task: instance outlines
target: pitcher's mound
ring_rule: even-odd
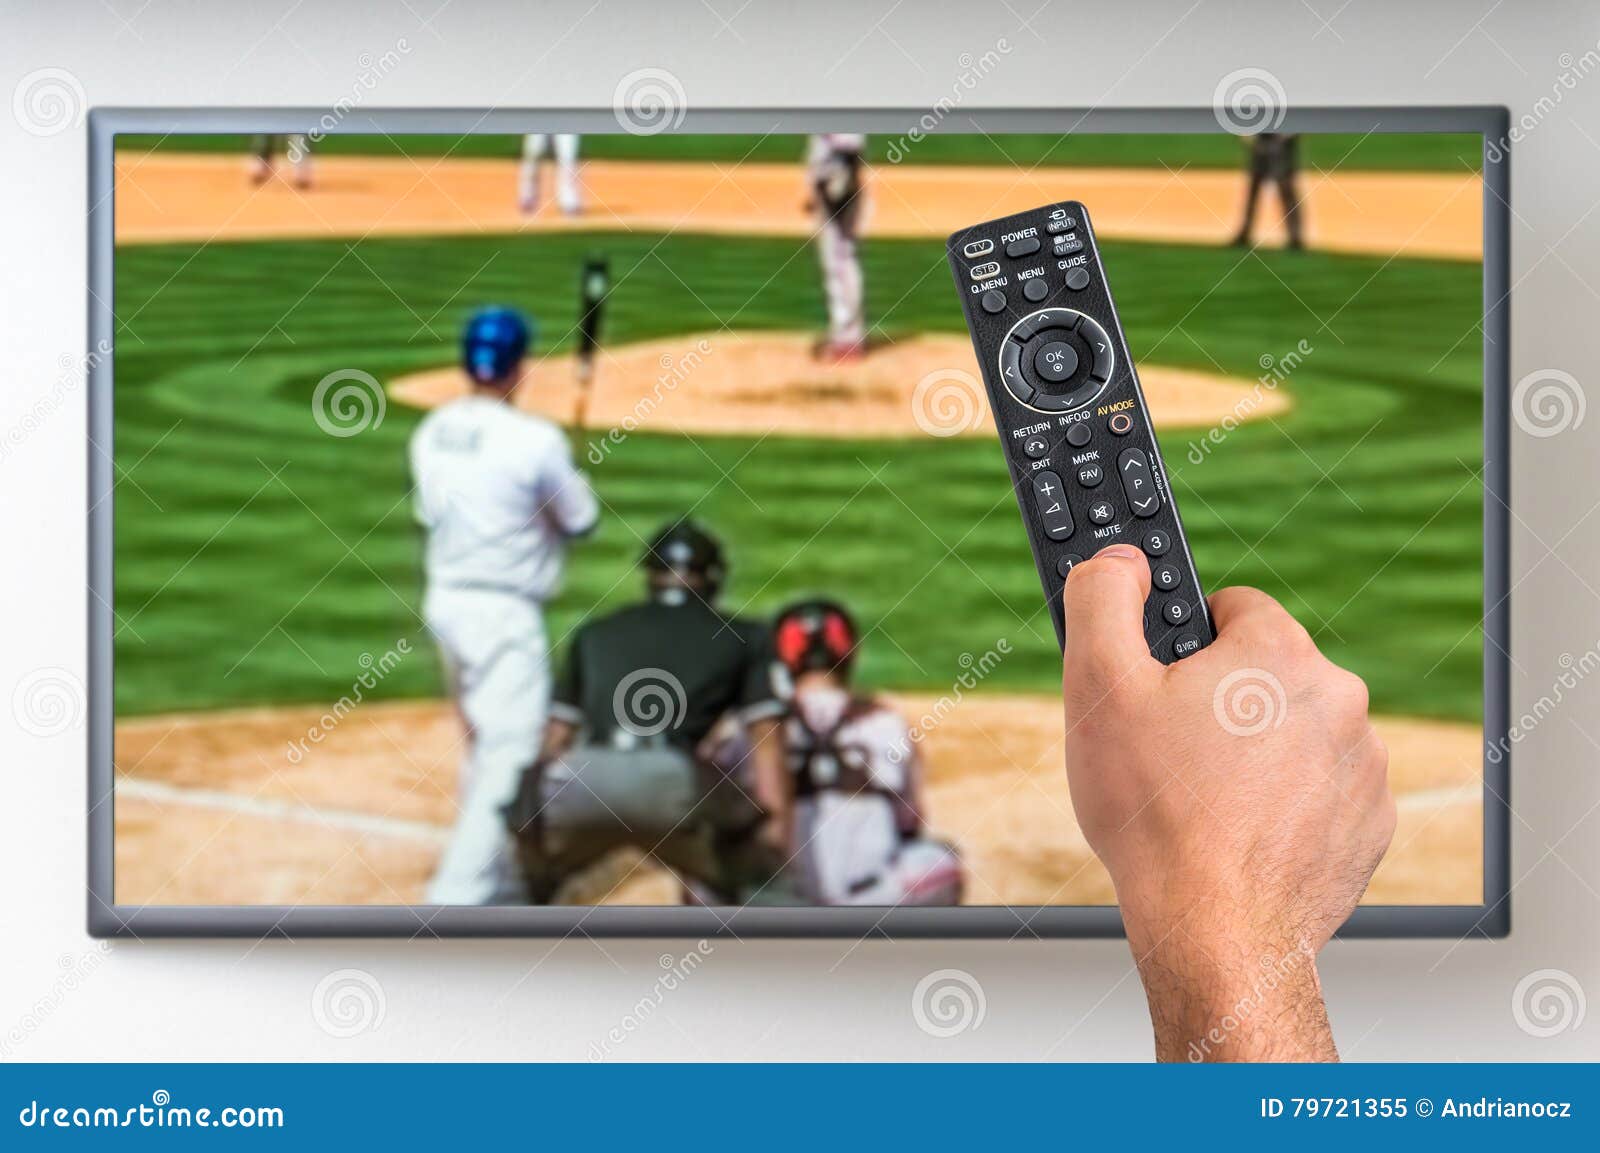
[[[862,358],[836,363],[814,358],[811,339],[803,334],[723,332],[673,338],[601,350],[584,423],[592,436],[618,431],[879,438],[968,435],[994,436],[971,342],[964,336],[922,335],[874,348]],[[1268,390],[1251,381],[1187,370],[1151,366],[1138,371],[1158,427],[1201,427],[1274,415],[1290,407],[1284,390]],[[564,425],[573,421],[579,392],[572,355],[542,359],[517,397],[518,405]],[[390,383],[391,394],[402,403],[431,408],[463,394],[467,386],[463,373],[454,366],[405,376]]]

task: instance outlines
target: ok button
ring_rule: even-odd
[[[1051,341],[1038,350],[1034,359],[1034,368],[1041,381],[1052,383],[1064,382],[1070,379],[1078,367],[1078,355],[1073,346],[1061,341]]]

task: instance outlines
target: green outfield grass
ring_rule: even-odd
[[[964,134],[907,136],[914,125],[907,123],[906,131],[869,137],[869,155],[874,163],[1109,167],[1236,168],[1243,162],[1244,142],[1222,131],[1198,134]],[[1482,139],[1473,134],[1316,134],[1303,137],[1302,160],[1312,169],[1474,172],[1481,167]],[[638,136],[621,133],[585,136],[582,153],[589,158],[774,162],[797,162],[803,157],[805,137],[792,135],[676,135]],[[509,157],[520,156],[521,138],[503,135],[452,136],[438,135],[331,135],[316,144],[318,154]],[[118,137],[119,149],[246,153],[253,145],[247,135],[124,135]]]
[[[544,352],[574,323],[577,266],[592,247],[610,252],[617,285],[607,323],[614,343],[710,330],[820,327],[822,308],[812,254],[788,239],[548,235],[131,247],[117,253],[116,463],[116,703],[119,713],[339,698],[374,657],[408,637],[422,646],[379,687],[380,696],[438,695],[442,683],[419,621],[418,539],[409,517],[404,445],[420,414],[391,403],[381,425],[344,440],[320,432],[309,404],[316,381],[337,368],[357,368],[383,378],[452,360],[457,327],[474,304],[496,299],[544,317]],[[1142,360],[1257,377],[1262,356],[1282,357],[1304,338],[1313,349],[1284,386],[1297,406],[1285,419],[1240,427],[1195,464],[1187,446],[1201,434],[1167,433],[1162,440],[1205,584],[1256,584],[1285,601],[1335,659],[1367,677],[1377,710],[1473,720],[1480,712],[1480,273],[1477,265],[1108,242],[1104,247],[1132,347]],[[1058,657],[998,446],[992,439],[875,441],[682,437],[637,432],[591,471],[608,510],[596,537],[573,551],[567,590],[550,608],[557,638],[587,612],[633,597],[640,535],[690,506],[728,540],[734,564],[728,603],[766,613],[796,594],[825,591],[846,599],[872,627],[861,670],[871,685],[942,690],[1002,636],[1015,646],[985,687],[1046,692],[1058,683]],[[864,246],[870,310],[889,335],[964,331],[940,245],[921,241],[871,241]]]

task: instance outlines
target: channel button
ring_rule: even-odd
[[[1159,499],[1147,456],[1139,448],[1128,448],[1118,456],[1117,466],[1124,492],[1135,514],[1140,517],[1153,516],[1159,509]]]

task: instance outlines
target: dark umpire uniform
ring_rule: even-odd
[[[1304,248],[1303,217],[1297,183],[1299,164],[1299,134],[1261,133],[1249,138],[1248,183],[1242,226],[1232,242],[1236,247],[1251,244],[1258,199],[1263,185],[1270,182],[1276,186],[1282,209],[1290,249]]]
[[[724,576],[723,552],[714,537],[691,523],[677,523],[657,534],[642,560],[651,584],[648,599],[583,625],[573,636],[553,693],[545,754],[528,775],[509,816],[533,902],[548,903],[562,884],[617,848],[631,847],[650,853],[682,877],[732,903],[781,898],[782,858],[755,837],[767,814],[739,779],[748,775],[713,768],[698,753],[717,721],[730,712],[749,722],[783,715],[769,630],[763,624],[726,615],[712,605]]]

